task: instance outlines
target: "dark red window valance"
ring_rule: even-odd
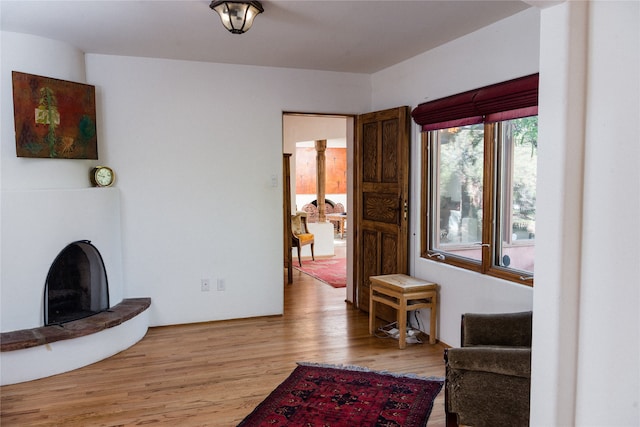
[[[539,74],[532,75],[488,86],[421,104],[412,111],[412,116],[417,124],[421,125],[423,131],[427,131],[487,122],[493,122],[536,115],[538,107],[538,88]]]

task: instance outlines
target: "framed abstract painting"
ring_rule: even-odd
[[[98,159],[96,127],[95,86],[12,71],[16,144],[17,157],[80,159]]]

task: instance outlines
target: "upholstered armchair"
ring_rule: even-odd
[[[314,253],[314,235],[308,231],[307,222],[307,212],[297,212],[296,214],[291,216],[292,226],[291,228],[292,232],[292,247],[297,247],[297,252],[299,264],[301,267],[301,248],[306,245],[310,245],[312,259],[315,260]]]
[[[503,426],[516,427],[529,425],[530,382],[532,319],[532,312],[499,314],[466,314],[462,316],[461,348],[445,349],[446,374],[445,400],[446,426],[451,427],[460,424],[479,427],[496,427]]]

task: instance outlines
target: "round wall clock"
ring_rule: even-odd
[[[96,166],[91,170],[90,175],[90,180],[93,186],[102,187],[106,187],[110,186],[114,183],[115,179],[115,174],[111,168],[104,166]]]

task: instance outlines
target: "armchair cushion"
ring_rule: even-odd
[[[473,347],[469,348],[452,348],[447,350],[448,366],[452,369],[484,372],[526,378],[530,378],[531,349],[523,347]]]
[[[452,348],[445,350],[446,372],[445,395],[445,407],[447,427],[460,424],[481,427],[507,426],[512,427],[528,427],[529,418],[532,312],[498,314],[464,314],[462,318],[461,348]]]
[[[297,234],[296,236],[300,241],[301,246],[303,246],[314,241],[314,234],[304,233],[302,234]]]
[[[462,347],[477,346],[506,346],[531,347],[532,316],[532,312],[526,312],[495,314],[482,314],[468,313],[463,316],[462,323],[463,332],[462,339]]]
[[[448,370],[446,380],[449,384],[446,390],[446,397],[447,426],[461,424],[466,426],[483,427],[528,427],[530,407],[529,400],[530,379],[526,378],[495,374],[479,371],[455,370]],[[455,424],[451,422],[455,419]]]

